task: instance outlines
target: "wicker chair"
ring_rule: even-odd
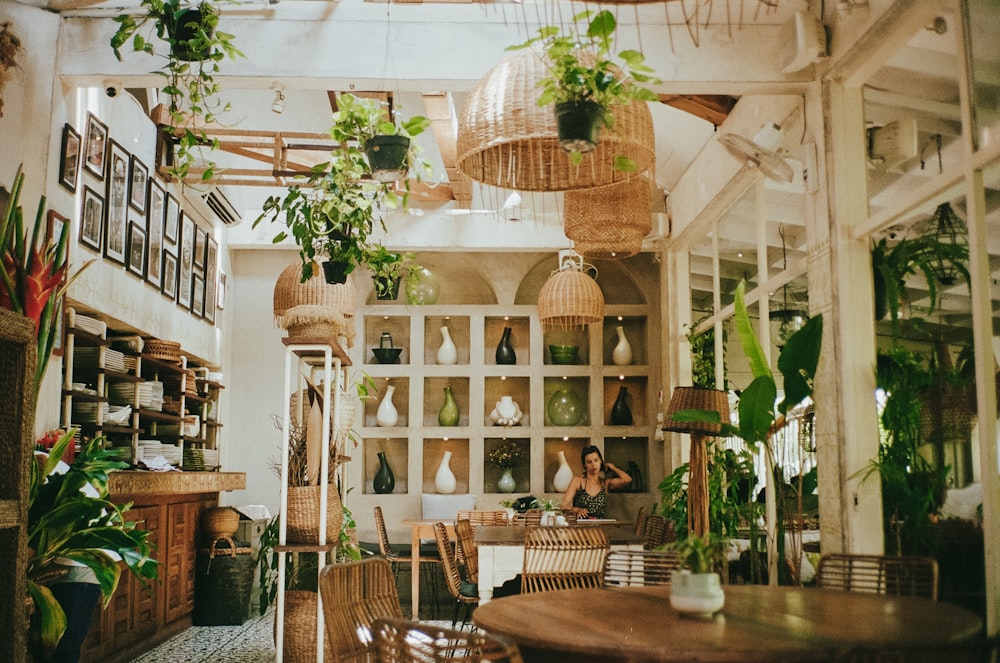
[[[374,514],[380,554],[390,563],[394,576],[398,576],[401,565],[411,565],[413,559],[408,555],[401,554],[390,544],[381,507],[375,505]],[[436,551],[425,551],[421,548],[419,556],[419,563],[424,572],[424,582],[430,589],[431,598],[436,612],[438,602],[437,587],[433,565],[441,565],[441,559],[437,556]]]
[[[938,590],[938,567],[935,559],[924,557],[866,555],[845,553],[822,554],[819,561],[816,576],[816,586],[823,588],[902,596],[920,596],[937,600]]]
[[[521,663],[522,659],[516,646],[484,633],[476,633],[439,627],[430,624],[398,619],[377,619],[373,628],[373,641],[374,660],[380,663],[428,663],[432,662],[467,663],[489,662],[496,663]]]
[[[638,536],[643,536],[646,520],[652,509],[647,505],[644,506],[640,507],[637,513],[634,526],[634,534]]]
[[[512,524],[517,525],[534,526],[538,526],[541,524],[542,516],[544,512],[542,509],[529,509],[523,513],[515,514],[514,519]]]
[[[392,571],[388,561],[377,556],[359,561],[326,565],[320,573],[319,588],[321,594],[326,635],[329,647],[335,662],[367,660],[371,643],[371,629],[373,621],[379,617],[402,617],[401,607]]]
[[[456,521],[467,520],[474,526],[485,525],[508,525],[507,511],[502,510],[489,510],[485,511],[457,511]]]
[[[457,623],[459,608],[465,606],[465,611],[462,623],[463,627],[468,621],[472,607],[478,605],[479,601],[478,595],[470,596],[462,593],[462,579],[454,555],[451,542],[445,524],[440,522],[434,524],[435,539],[437,544],[447,588],[455,601],[452,623],[453,628]]]
[[[663,516],[653,514],[646,516],[642,535],[643,539],[643,548],[649,550],[658,548],[676,539],[672,521],[668,521]]]
[[[609,547],[606,533],[599,527],[534,527],[525,534],[524,560],[521,589],[522,593],[585,587],[602,587],[604,583],[604,569]]]
[[[680,565],[680,556],[674,552],[613,550],[608,553],[604,571],[604,581],[606,586],[628,587],[635,586],[670,585],[672,574]]]
[[[456,562],[465,566],[466,580],[471,583],[478,584],[478,550],[474,540],[474,530],[472,524],[469,520],[458,519],[455,524],[456,544]]]

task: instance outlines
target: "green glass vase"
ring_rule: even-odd
[[[454,398],[450,385],[443,388],[445,398],[444,403],[438,414],[438,421],[440,426],[456,426],[459,424],[460,416],[458,405]]]

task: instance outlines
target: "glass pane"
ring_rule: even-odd
[[[941,172],[955,171],[961,168],[962,151],[958,75],[959,52],[956,42],[956,17],[943,9],[936,21],[926,28],[922,28],[866,82],[863,90],[865,119],[868,132],[869,201],[871,214],[882,208],[901,205],[908,194]]]
[[[984,173],[984,179],[986,206],[986,234],[990,268],[990,299],[992,314],[992,328],[993,334],[992,345],[994,366],[1000,365],[1000,161],[991,165]],[[1000,393],[1000,378],[996,378],[996,385],[988,385],[987,388],[994,387]],[[997,417],[1000,417],[1000,405],[998,405]],[[1000,422],[998,422],[998,434],[1000,434]],[[991,471],[997,471],[996,467]]]
[[[747,291],[757,287],[758,281],[756,231],[758,221],[756,187],[750,187],[718,220],[720,276],[720,290],[723,308],[732,303],[734,290],[741,280],[747,280]]]
[[[974,86],[974,100],[978,130],[978,145],[982,148],[997,144],[1000,139],[1000,113],[997,108],[1000,103],[1000,40],[996,38],[997,27],[1000,23],[1000,5],[994,0],[970,0],[968,4],[970,19],[970,38],[973,62],[972,75]]]
[[[689,255],[689,283],[691,300],[691,317],[692,323],[697,323],[700,319],[714,314],[713,301],[713,279],[714,275],[713,264],[713,245],[714,231],[702,239],[691,251]]]

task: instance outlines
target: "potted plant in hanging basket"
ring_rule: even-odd
[[[375,99],[361,98],[351,94],[337,95],[337,110],[332,117],[331,137],[340,143],[355,141],[365,151],[372,178],[383,183],[390,183],[404,178],[412,167],[419,177],[430,172],[429,162],[419,159],[419,150],[411,138],[421,133],[429,126],[430,122],[425,116],[414,116],[401,123],[395,122],[387,103]]]
[[[576,15],[572,25],[563,30],[560,26],[544,26],[538,29],[537,35],[520,44],[507,48],[513,50],[536,46],[542,47],[548,72],[537,84],[542,90],[538,100],[540,107],[554,102],[560,146],[569,153],[574,166],[582,163],[582,154],[595,149],[601,127],[614,128],[611,106],[639,101],[658,101],[657,94],[641,84],[657,84],[661,82],[647,65],[641,52],[629,49],[613,54],[614,38],[617,23],[613,13],[607,10],[596,12],[589,10]],[[615,166],[617,170],[634,171],[637,164],[624,157],[616,157]]]
[[[211,0],[192,2],[188,0],[140,0],[140,14],[122,14],[114,18],[119,27],[109,42],[117,58],[122,59],[121,49],[129,43],[134,51],[163,56],[167,59],[166,67],[156,72],[167,79],[162,91],[169,98],[168,109],[174,151],[168,172],[183,180],[194,165],[202,147],[216,148],[215,142],[208,139],[204,126],[216,120],[218,114],[228,110],[230,105],[217,99],[222,86],[213,78],[220,70],[220,62],[227,57],[233,60],[244,55],[235,47],[233,35],[219,30],[219,6]],[[214,173],[214,164],[209,162],[202,174],[202,179],[210,179]],[[157,41],[167,43],[166,54],[158,50]],[[150,24],[150,30],[143,31]]]
[[[702,537],[690,535],[669,545],[670,550],[680,555],[680,572],[672,575],[671,580],[670,603],[672,608],[676,610],[683,616],[699,618],[709,618],[723,608],[725,600],[725,596],[721,586],[721,579],[718,572],[725,557],[726,541],[710,533]]]
[[[372,277],[375,289],[376,299],[384,301],[394,301],[398,296],[400,283],[405,273],[408,283],[415,278],[422,267],[414,261],[415,256],[411,253],[402,253],[389,251],[383,244],[374,244],[364,253],[363,262],[372,272]]]

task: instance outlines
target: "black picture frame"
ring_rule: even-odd
[[[180,307],[190,309],[192,297],[193,256],[195,236],[197,229],[193,219],[185,213],[181,211],[181,223],[178,258],[178,273],[177,302]]]
[[[217,297],[218,243],[211,235],[207,235],[206,245],[205,272],[204,318],[211,323],[215,324],[216,314]]]
[[[127,271],[140,277],[145,278],[147,255],[147,234],[145,229],[141,223],[134,221],[130,221],[128,229]]]
[[[191,307],[192,314],[198,317],[204,317],[205,290],[205,279],[198,274],[194,274],[192,278]]]
[[[193,257],[194,261],[194,267],[200,270],[204,270],[205,264],[205,254],[208,236],[207,232],[199,228],[196,234],[194,248],[194,253]]]
[[[128,218],[128,173],[129,155],[122,146],[112,139],[109,143],[107,171],[105,179],[106,220],[104,242],[104,257],[125,266],[126,261]]]
[[[86,128],[86,137],[84,157],[84,168],[100,181],[104,179],[108,140],[108,127],[92,113],[88,113]]]
[[[76,191],[80,166],[81,148],[81,137],[70,124],[66,123],[63,128],[61,144],[59,180],[60,184],[74,194]]]
[[[172,194],[168,194],[164,220],[164,241],[165,245],[176,245],[178,239],[180,208],[179,202]]]
[[[148,168],[133,154],[130,159],[129,178],[129,203],[132,208],[141,213],[146,213],[148,178]]]
[[[103,235],[105,202],[103,197],[91,188],[85,185],[80,217],[81,219],[79,241],[81,245],[101,253]]]
[[[160,288],[162,280],[162,268],[164,244],[163,240],[164,220],[166,204],[166,191],[154,178],[149,178],[148,182],[147,203],[147,233],[148,255],[146,270],[146,279],[152,286]]]
[[[178,263],[176,255],[168,252],[164,252],[163,257],[163,269],[161,291],[162,295],[172,302],[176,300],[178,276],[177,271]]]

